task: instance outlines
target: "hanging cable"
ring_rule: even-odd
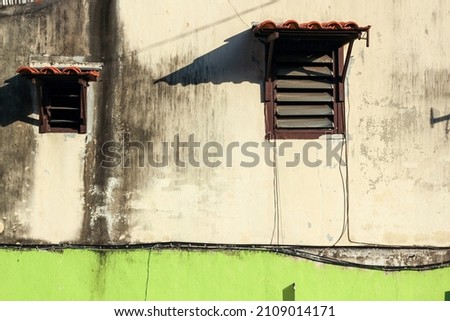
[[[0,248],[23,250],[30,250],[30,249],[47,251],[76,250],[81,249],[101,252],[108,251],[129,251],[134,249],[153,250],[179,250],[190,251],[194,250],[199,251],[211,250],[220,251],[254,251],[271,252],[300,258],[313,261],[320,263],[348,267],[385,271],[400,271],[409,270],[420,271],[450,267],[450,260],[426,264],[408,265],[378,265],[359,263],[351,261],[339,259],[332,256],[325,256],[310,252],[319,248],[315,247],[283,246],[259,245],[255,244],[249,245],[214,244],[206,243],[166,242],[168,243],[157,243],[118,245],[105,245],[97,246],[87,245],[65,244],[31,245],[12,245],[0,244]],[[393,246],[391,247],[372,247],[362,246],[357,248],[361,250],[373,249],[394,251],[392,250],[412,249],[416,250],[419,248]],[[430,247],[422,247],[421,250],[438,250],[450,252],[450,248]],[[348,246],[341,249],[355,250],[355,247]]]

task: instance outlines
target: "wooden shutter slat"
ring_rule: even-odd
[[[308,54],[293,52],[288,52],[280,54],[279,54],[276,59],[277,62],[282,62],[303,63],[333,63],[333,60],[331,56],[327,54]]]
[[[333,72],[329,67],[325,66],[280,66],[277,71],[277,76],[283,76],[288,77],[286,76],[305,77],[329,77],[333,76]]]
[[[60,106],[52,106],[48,107],[49,109],[60,110],[76,110],[80,109],[76,107]]]
[[[334,126],[333,122],[329,119],[325,117],[321,118],[286,118],[288,119],[278,118],[276,121],[276,126],[279,128],[291,129],[302,128],[333,128]]]
[[[53,123],[78,123],[78,121],[74,120],[58,119],[52,119],[48,122]]]
[[[333,102],[333,97],[330,93],[326,92],[277,92],[276,97],[277,101],[282,102]]]
[[[277,115],[282,116],[305,116],[326,115],[333,115],[333,110],[330,106],[326,105],[277,105]]]
[[[333,89],[333,85],[330,81],[324,80],[299,79],[281,79],[276,81],[276,84],[277,88],[282,89]]]

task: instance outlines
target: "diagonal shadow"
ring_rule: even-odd
[[[238,12],[234,7],[230,4],[232,8],[236,14],[234,15],[228,16],[222,19],[215,21],[212,23],[204,25],[194,29],[166,39],[152,44],[149,46],[141,49],[137,52],[145,51],[150,49],[156,47],[169,43],[199,32],[204,31],[212,27],[216,27],[221,24],[227,23],[234,19],[240,19],[242,20],[241,16],[255,11],[274,4],[280,0],[271,0],[256,6],[252,7]]]
[[[30,124],[35,126],[39,126],[39,120],[29,116],[37,111],[33,111],[33,94],[35,91],[30,81],[18,75],[6,80],[0,89],[0,126],[5,127],[18,121]]]
[[[247,82],[261,84],[264,76],[264,45],[255,38],[251,30],[249,29],[225,40],[225,44],[210,52],[197,58],[190,64],[167,75],[155,81],[155,83],[164,82],[170,85],[175,85],[180,84],[184,86],[189,85],[196,85],[204,83],[222,84],[227,82],[238,83]]]

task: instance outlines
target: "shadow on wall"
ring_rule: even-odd
[[[236,83],[249,82],[251,83],[262,84],[264,73],[264,45],[254,37],[253,32],[249,29],[225,40],[226,43],[218,48],[197,58],[190,64],[167,75],[155,81],[155,83],[164,82],[170,85],[175,85],[180,84],[184,86],[189,85],[196,85],[204,83],[222,84],[227,82]]]
[[[444,300],[446,301],[450,301],[450,291],[446,291],[448,292],[445,292]]]
[[[293,283],[283,289],[283,301],[295,301],[295,283]]]
[[[438,117],[435,117],[434,109],[432,108],[430,108],[430,122],[431,128],[433,128],[435,124],[446,121],[445,130],[445,134],[447,140],[449,138],[450,130],[449,126],[450,118],[450,114]]]
[[[39,120],[29,116],[37,111],[33,110],[33,99],[34,87],[30,81],[18,75],[17,75],[5,81],[0,88],[0,123],[1,127],[5,127],[15,122],[19,121],[36,126],[39,126]]]

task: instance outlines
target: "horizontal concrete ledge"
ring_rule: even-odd
[[[305,259],[326,264],[340,265],[340,266],[387,271],[416,270],[425,270],[448,267],[450,266],[450,248],[428,247],[413,247],[351,246],[320,247],[261,245],[239,245],[171,242],[169,243],[135,244],[107,245],[54,244],[0,244],[0,248],[19,250],[33,250],[60,251],[68,249],[90,250],[103,252],[108,251],[158,250],[178,250],[211,252],[212,251],[248,251],[271,252]]]
[[[72,67],[72,66],[80,68],[81,70],[85,69],[92,70],[101,70],[103,67],[103,63],[96,61],[92,61],[92,58],[85,56],[60,56],[40,55],[38,56],[34,55],[29,57],[29,66],[35,68],[46,67],[50,66],[60,68]]]

